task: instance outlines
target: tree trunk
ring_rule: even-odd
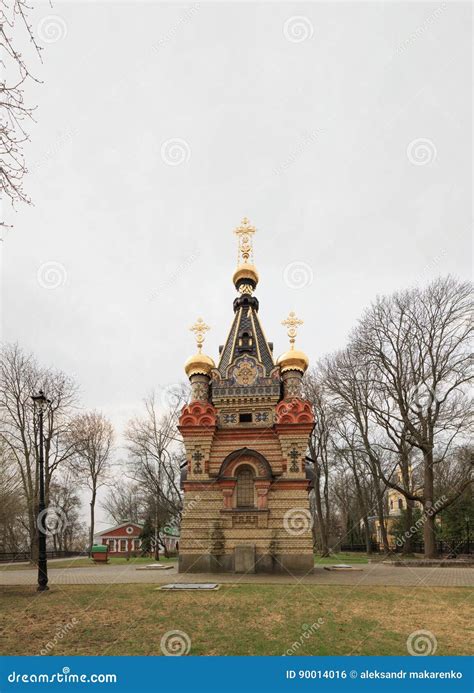
[[[369,521],[368,517],[365,513],[363,517],[364,531],[365,537],[366,551],[367,555],[371,555],[372,553],[372,545],[371,538]]]
[[[95,510],[96,494],[96,489],[94,486],[90,503],[90,522],[89,545],[89,553],[91,553],[94,539]]]
[[[407,555],[413,553],[413,542],[412,538],[413,524],[413,501],[407,499],[407,504],[405,516],[405,520],[404,524],[405,534],[404,541],[402,547],[402,554]]]
[[[423,504],[424,520],[424,526],[423,530],[424,540],[424,558],[435,558],[437,554],[435,536],[435,518],[433,514],[434,483],[433,466],[433,459],[432,452],[425,454],[424,465],[424,500]]]
[[[39,552],[38,541],[37,518],[37,510],[36,513],[29,513],[29,524],[30,546],[30,561],[37,564]]]
[[[385,553],[389,553],[390,549],[385,521],[384,513],[383,500],[383,492],[381,493],[378,486],[376,491],[377,495],[377,513],[379,522],[382,541],[383,547]]]

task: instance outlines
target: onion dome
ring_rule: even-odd
[[[216,367],[213,359],[202,352],[202,347],[204,340],[204,334],[211,328],[205,324],[202,318],[198,318],[197,322],[189,329],[195,333],[198,351],[195,355],[190,357],[186,362],[184,368],[188,377],[199,374],[209,376],[212,369]]]
[[[200,352],[198,352],[187,360],[184,367],[186,373],[188,377],[199,374],[209,375],[214,367],[215,369],[215,364],[212,358]]]
[[[282,373],[291,370],[296,370],[304,373],[307,369],[309,365],[309,360],[307,356],[304,352],[295,349],[291,349],[279,357],[276,364],[279,365]]]
[[[302,320],[297,318],[294,312],[290,312],[288,318],[281,323],[288,328],[287,332],[289,337],[290,345],[290,350],[281,355],[277,361],[277,365],[279,365],[282,373],[291,370],[295,370],[304,373],[307,369],[309,365],[309,360],[307,356],[304,352],[295,349],[294,347],[298,326],[303,324]]]
[[[245,263],[238,266],[233,275],[233,282],[235,286],[238,291],[243,287],[247,285],[251,286],[253,291],[257,285],[259,280],[259,276],[255,265],[247,263]]]

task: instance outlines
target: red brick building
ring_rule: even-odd
[[[218,364],[202,351],[204,335],[209,328],[201,318],[191,329],[196,333],[198,352],[184,364],[191,386],[190,402],[182,409],[179,425],[186,451],[187,464],[182,474],[184,508],[181,529],[179,568],[181,572],[310,572],[314,569],[312,523],[308,494],[312,476],[305,460],[309,437],[314,426],[314,415],[309,401],[304,398],[302,380],[309,363],[306,354],[295,347],[297,328],[303,323],[292,311],[283,324],[287,329],[291,348],[277,359],[260,323],[258,299],[253,295],[260,277],[253,262],[252,237],[256,230],[245,218],[235,232],[239,239],[238,266],[233,276],[233,283],[238,294],[233,301],[234,316],[225,343],[220,347]]]
[[[120,524],[96,534],[94,543],[108,546],[109,550],[109,556],[117,557],[124,556],[128,554],[136,556],[141,554],[141,544],[140,535],[144,525],[126,521]],[[179,531],[171,527],[165,527],[160,533],[160,552],[164,546],[169,554],[177,553],[179,548]]]
[[[123,556],[129,554],[139,555],[141,550],[141,542],[139,538],[142,531],[143,526],[129,521],[127,521],[119,525],[110,528],[98,533],[95,538],[95,543],[109,546],[109,556]]]

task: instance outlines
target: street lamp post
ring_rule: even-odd
[[[35,408],[38,412],[39,420],[39,496],[37,522],[38,538],[38,591],[45,591],[49,589],[48,584],[46,547],[46,513],[44,471],[44,447],[43,424],[43,414],[50,402],[45,396],[41,389],[38,394],[32,396]]]

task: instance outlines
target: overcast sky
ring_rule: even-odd
[[[261,280],[257,292],[263,326],[278,355],[288,346],[281,320],[293,309],[306,321],[297,342],[312,360],[343,346],[349,331],[374,296],[428,281],[440,274],[471,275],[471,4],[398,2],[264,3],[56,2],[33,2],[32,24],[43,50],[43,65],[31,57],[32,70],[42,83],[28,89],[26,97],[39,106],[26,152],[30,171],[25,184],[35,206],[21,208],[10,220],[15,226],[4,238],[2,276],[2,339],[19,342],[42,362],[74,374],[81,387],[82,405],[103,410],[120,430],[129,417],[139,412],[145,393],[184,380],[183,363],[195,349],[189,327],[199,315],[212,327],[204,348],[215,359],[229,329],[235,292],[231,280],[237,257],[234,228],[246,214],[258,228],[253,249]]]

